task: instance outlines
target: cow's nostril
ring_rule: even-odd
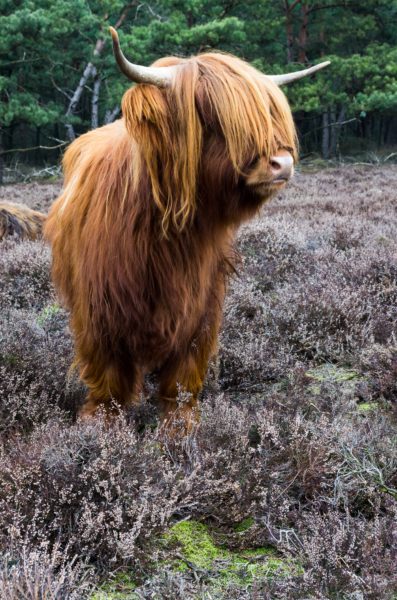
[[[292,176],[293,172],[293,167],[294,163],[292,155],[288,152],[279,155],[271,157],[269,163],[270,170],[273,180],[282,180],[286,181]]]
[[[270,166],[273,172],[276,172],[280,170],[281,168],[281,166],[279,162],[274,159],[271,159],[270,164]]]

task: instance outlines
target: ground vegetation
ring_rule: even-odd
[[[397,592],[397,355],[396,168],[392,166],[348,166],[317,171],[301,167],[292,185],[242,229],[237,243],[243,260],[227,296],[218,360],[211,365],[202,399],[202,421],[196,433],[181,441],[159,439],[150,379],[142,403],[109,425],[100,418],[78,423],[75,415],[85,393],[71,368],[73,349],[66,315],[49,281],[50,251],[43,243],[6,239],[0,246],[0,597],[9,600],[32,598],[109,600],[119,598],[216,599],[392,599]],[[0,197],[45,210],[60,188],[60,182],[1,187]]]

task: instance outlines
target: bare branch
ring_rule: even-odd
[[[53,165],[55,166],[46,167],[37,171],[32,172],[27,175],[23,176],[23,181],[26,182],[32,180],[30,179],[38,178],[42,178],[44,175],[52,177],[61,175],[61,165]]]
[[[332,3],[334,4],[315,5],[311,7],[308,7],[307,13],[308,12],[309,13],[321,10],[324,10],[332,8],[347,8],[352,5],[345,1],[346,2]]]
[[[20,59],[8,62],[9,63],[4,63],[3,62],[2,67],[6,67],[8,66],[17,64],[22,63],[26,63],[26,64],[35,62],[40,61],[43,59],[40,57],[28,59],[25,58],[26,54],[24,52],[24,55],[22,59]]]
[[[134,22],[137,18],[139,13],[142,8],[146,8],[150,14],[158,20],[163,22],[164,18],[161,15],[155,12],[149,4],[145,3],[142,3],[137,6],[137,8],[135,13]]]
[[[319,127],[312,129],[308,132],[302,135],[304,136],[301,137],[305,137],[313,133],[313,132],[321,130],[332,127],[339,127],[346,124],[360,120],[356,117],[341,122],[335,121],[337,122],[330,123],[324,126]]]
[[[118,29],[123,23],[128,15],[129,10],[133,7],[137,5],[137,4],[136,0],[126,5],[122,11],[119,17],[114,26],[115,29]]]
[[[60,92],[63,95],[70,101],[71,101],[71,96],[65,91],[60,88],[56,83],[53,77],[51,75],[51,81],[56,90]]]
[[[59,148],[64,146],[68,144],[70,142],[66,141],[64,141],[54,146],[46,146],[40,145],[32,147],[26,148],[19,148],[7,150],[4,150],[0,151],[0,155],[19,152],[26,152],[38,149],[45,150],[50,150]]]

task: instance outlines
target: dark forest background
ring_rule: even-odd
[[[231,52],[251,62],[265,73],[292,71],[328,58],[333,64],[320,74],[290,86],[286,91],[291,102],[300,134],[302,156],[321,155],[326,158],[372,153],[384,160],[393,159],[397,138],[397,0],[334,1],[328,0],[158,0],[125,2],[113,0],[0,0],[0,182],[8,170],[17,170],[27,164],[44,167],[56,164],[66,145],[81,133],[118,118],[121,96],[129,84],[116,68],[112,54],[108,25],[118,28],[123,48],[131,61],[146,64],[164,55],[187,55],[213,49]]]

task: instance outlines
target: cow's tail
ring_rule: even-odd
[[[0,202],[0,241],[10,236],[20,239],[27,240],[36,240],[42,237],[44,223],[48,215],[31,209],[24,205],[10,202]]]

